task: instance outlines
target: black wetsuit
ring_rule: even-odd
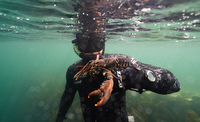
[[[80,65],[85,65],[88,61],[81,60],[75,63],[68,68],[67,75],[67,81],[65,90],[61,99],[60,108],[57,117],[57,122],[61,121],[65,118],[65,114],[66,114],[73,101],[76,91],[80,92],[79,93],[82,111],[85,122],[128,122],[128,118],[126,108],[126,91],[133,88],[138,90],[138,92],[142,93],[144,89],[152,91],[161,94],[167,94],[179,91],[180,90],[180,86],[178,81],[171,72],[165,69],[141,63],[133,58],[129,57],[125,55],[115,54],[104,54],[99,58],[107,58],[121,56],[128,58],[133,64],[137,66],[142,70],[139,70],[133,67],[128,67],[119,71],[122,77],[121,81],[115,78],[114,79],[114,85],[112,93],[110,98],[104,106],[100,107],[96,107],[95,104],[99,101],[99,97],[94,97],[88,98],[88,94],[93,91],[100,88],[100,86],[105,79],[102,73],[92,78],[91,82],[91,77],[86,74],[81,76],[78,80],[73,79],[73,77],[77,72],[81,70],[81,67],[76,67]]]

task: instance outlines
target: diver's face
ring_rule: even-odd
[[[77,44],[80,51],[84,53],[90,54],[94,54],[100,51],[104,48],[105,42],[105,38],[100,37],[97,35],[87,35],[77,34]]]
[[[73,40],[72,42],[74,45],[74,50],[78,56],[79,55],[82,58],[87,60],[91,60],[98,59],[98,57],[102,54],[103,54],[105,46],[105,35],[101,36],[96,33],[95,35],[93,34],[88,35],[84,35],[81,33],[80,33],[76,35],[76,40]]]

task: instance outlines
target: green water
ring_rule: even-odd
[[[54,122],[58,110],[60,98],[64,89],[66,81],[65,76],[68,67],[75,62],[80,59],[74,52],[72,46],[71,41],[75,38],[76,28],[74,20],[75,13],[71,8],[73,2],[67,1],[31,1],[19,0],[14,2],[7,0],[1,0],[0,3],[0,91],[0,122]],[[150,64],[168,69],[178,78],[181,85],[181,91],[170,95],[161,95],[150,92],[140,94],[133,92],[127,92],[127,106],[128,114],[135,117],[136,122],[150,121],[155,122],[167,121],[172,122],[182,121],[189,122],[200,121],[200,88],[199,90],[200,83],[199,70],[200,64],[200,40],[199,29],[200,21],[200,7],[199,9],[200,2],[194,0],[189,2],[177,3],[172,7],[161,10],[152,10],[150,14],[157,13],[157,16],[146,16],[134,17],[130,19],[109,19],[109,25],[132,23],[137,25],[118,26],[108,29],[108,39],[106,43],[106,53],[121,53],[131,56],[144,63]],[[83,122],[80,108],[78,95],[77,94],[72,106],[67,114],[67,122],[78,121]],[[154,22],[142,22],[141,20],[148,18]],[[128,30],[120,32],[114,29],[124,28]],[[156,22],[152,20],[162,19],[166,21]],[[141,28],[146,29],[148,30],[141,30]]]

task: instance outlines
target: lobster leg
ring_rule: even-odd
[[[89,98],[92,96],[100,95],[101,96],[100,100],[101,99],[97,104],[94,105],[97,106],[102,106],[107,103],[107,102],[109,99],[111,95],[111,93],[113,89],[114,82],[113,81],[113,77],[111,73],[112,72],[107,72],[106,75],[106,81],[103,82],[99,89],[96,90],[92,92],[88,95],[88,99]]]

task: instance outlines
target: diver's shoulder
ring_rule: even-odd
[[[79,71],[79,67],[78,66],[82,64],[82,60],[80,60],[76,62],[68,67],[67,72],[67,76],[73,76]]]
[[[82,60],[80,60],[76,62],[69,66],[68,69],[69,70],[77,68],[77,66],[81,65],[82,64]]]

